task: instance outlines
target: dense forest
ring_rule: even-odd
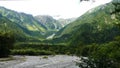
[[[20,24],[14,23],[18,20],[16,19],[13,20],[15,21],[10,20],[8,16],[8,18],[0,14],[0,57],[7,57],[10,55],[52,55],[61,54],[74,55],[78,56],[82,58],[80,61],[83,61],[80,63],[76,63],[82,68],[120,68],[120,1],[118,0],[113,0],[113,1],[104,5],[102,5],[92,9],[92,11],[93,12],[89,11],[81,16],[71,23],[64,27],[56,33],[53,39],[42,40],[40,39],[39,41],[37,37],[41,37],[42,36],[34,36],[40,33],[35,31],[34,35],[33,33],[32,35],[32,31],[30,31],[24,23],[27,21],[20,22],[23,20],[21,19],[18,23]],[[32,19],[36,22],[35,23],[31,22],[33,25],[37,26],[38,29],[40,31],[47,31],[46,27],[45,27],[41,24],[38,26],[39,21],[37,21],[31,16],[32,17],[28,19]],[[26,32],[22,29],[25,29],[28,32]],[[29,26],[33,27],[30,23]],[[42,32],[39,34],[41,35],[43,33]],[[19,14],[17,12],[18,16],[19,18]],[[26,27],[24,28],[23,28],[24,25]],[[42,28],[38,27],[41,26],[42,26]],[[26,18],[27,18],[26,14],[25,17]],[[23,25],[22,28],[21,25],[22,25]],[[83,58],[86,57],[88,58]]]

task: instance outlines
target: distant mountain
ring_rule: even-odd
[[[62,24],[63,27],[76,20],[76,18],[72,18],[64,19],[61,18],[57,20]]]
[[[46,39],[48,39],[51,38],[49,39],[53,38],[54,34],[62,28],[68,24],[74,21],[76,18],[64,19],[59,19],[57,20],[52,17],[53,16],[45,15],[37,15],[39,16],[35,16],[35,19],[39,21],[40,23],[40,24],[44,25],[47,29],[48,31],[46,33],[47,37],[46,35]]]
[[[25,33],[33,37],[40,39],[44,39],[45,38],[44,34],[45,36],[45,32],[47,32],[47,28],[33,17],[33,16],[29,14],[21,13],[8,9],[4,8],[5,7],[0,7],[0,14],[4,17],[5,17],[11,21],[18,25],[18,27],[22,28],[22,29],[24,32]]]
[[[44,15],[37,15],[39,16],[35,16],[36,20],[37,20],[42,24],[49,30],[58,30],[62,28],[61,22],[60,24],[59,21],[55,20],[52,16]]]
[[[56,30],[57,29],[58,30],[70,23],[76,20],[76,18],[72,18],[64,19],[61,18],[57,20],[52,17],[53,16],[45,15],[37,15],[39,16],[35,16],[36,20],[40,21],[42,25],[43,24],[45,27],[46,25],[46,28],[50,29],[54,30],[52,29]]]
[[[114,24],[118,22],[116,22],[115,14],[110,14],[114,11],[115,7],[112,3],[107,3],[109,4],[102,5],[92,9],[87,12],[83,15],[78,18],[78,19],[71,23],[66,26],[59,31],[58,31],[54,37],[54,40],[53,41],[57,43],[60,42],[58,43],[63,43],[75,45],[79,45],[81,43],[87,44],[94,43],[102,43],[107,42],[113,40],[116,36],[120,35],[120,33],[119,28]]]

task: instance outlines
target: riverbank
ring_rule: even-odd
[[[75,56],[60,55],[56,55],[54,56],[14,56],[15,59],[14,60],[4,61],[0,61],[0,68],[79,68],[76,66],[76,62],[74,62],[79,60],[79,58]]]

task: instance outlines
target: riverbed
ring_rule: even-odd
[[[79,58],[75,56],[61,55],[57,55],[53,56],[13,56],[14,59],[13,60],[5,61],[0,61],[0,68],[78,68],[80,67],[76,66],[76,61],[80,60],[79,59]]]

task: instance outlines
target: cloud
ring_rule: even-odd
[[[50,16],[60,15],[60,17],[67,18],[73,17],[77,17],[79,16],[91,8],[100,4],[104,4],[106,2],[110,0],[98,0],[93,4],[90,2],[84,2],[80,3],[79,0],[23,0],[19,1],[21,0],[17,1],[17,0],[15,1],[0,1],[0,6],[3,6],[10,9],[15,10],[19,12],[23,12],[34,15],[34,16],[37,15],[52,15]]]

